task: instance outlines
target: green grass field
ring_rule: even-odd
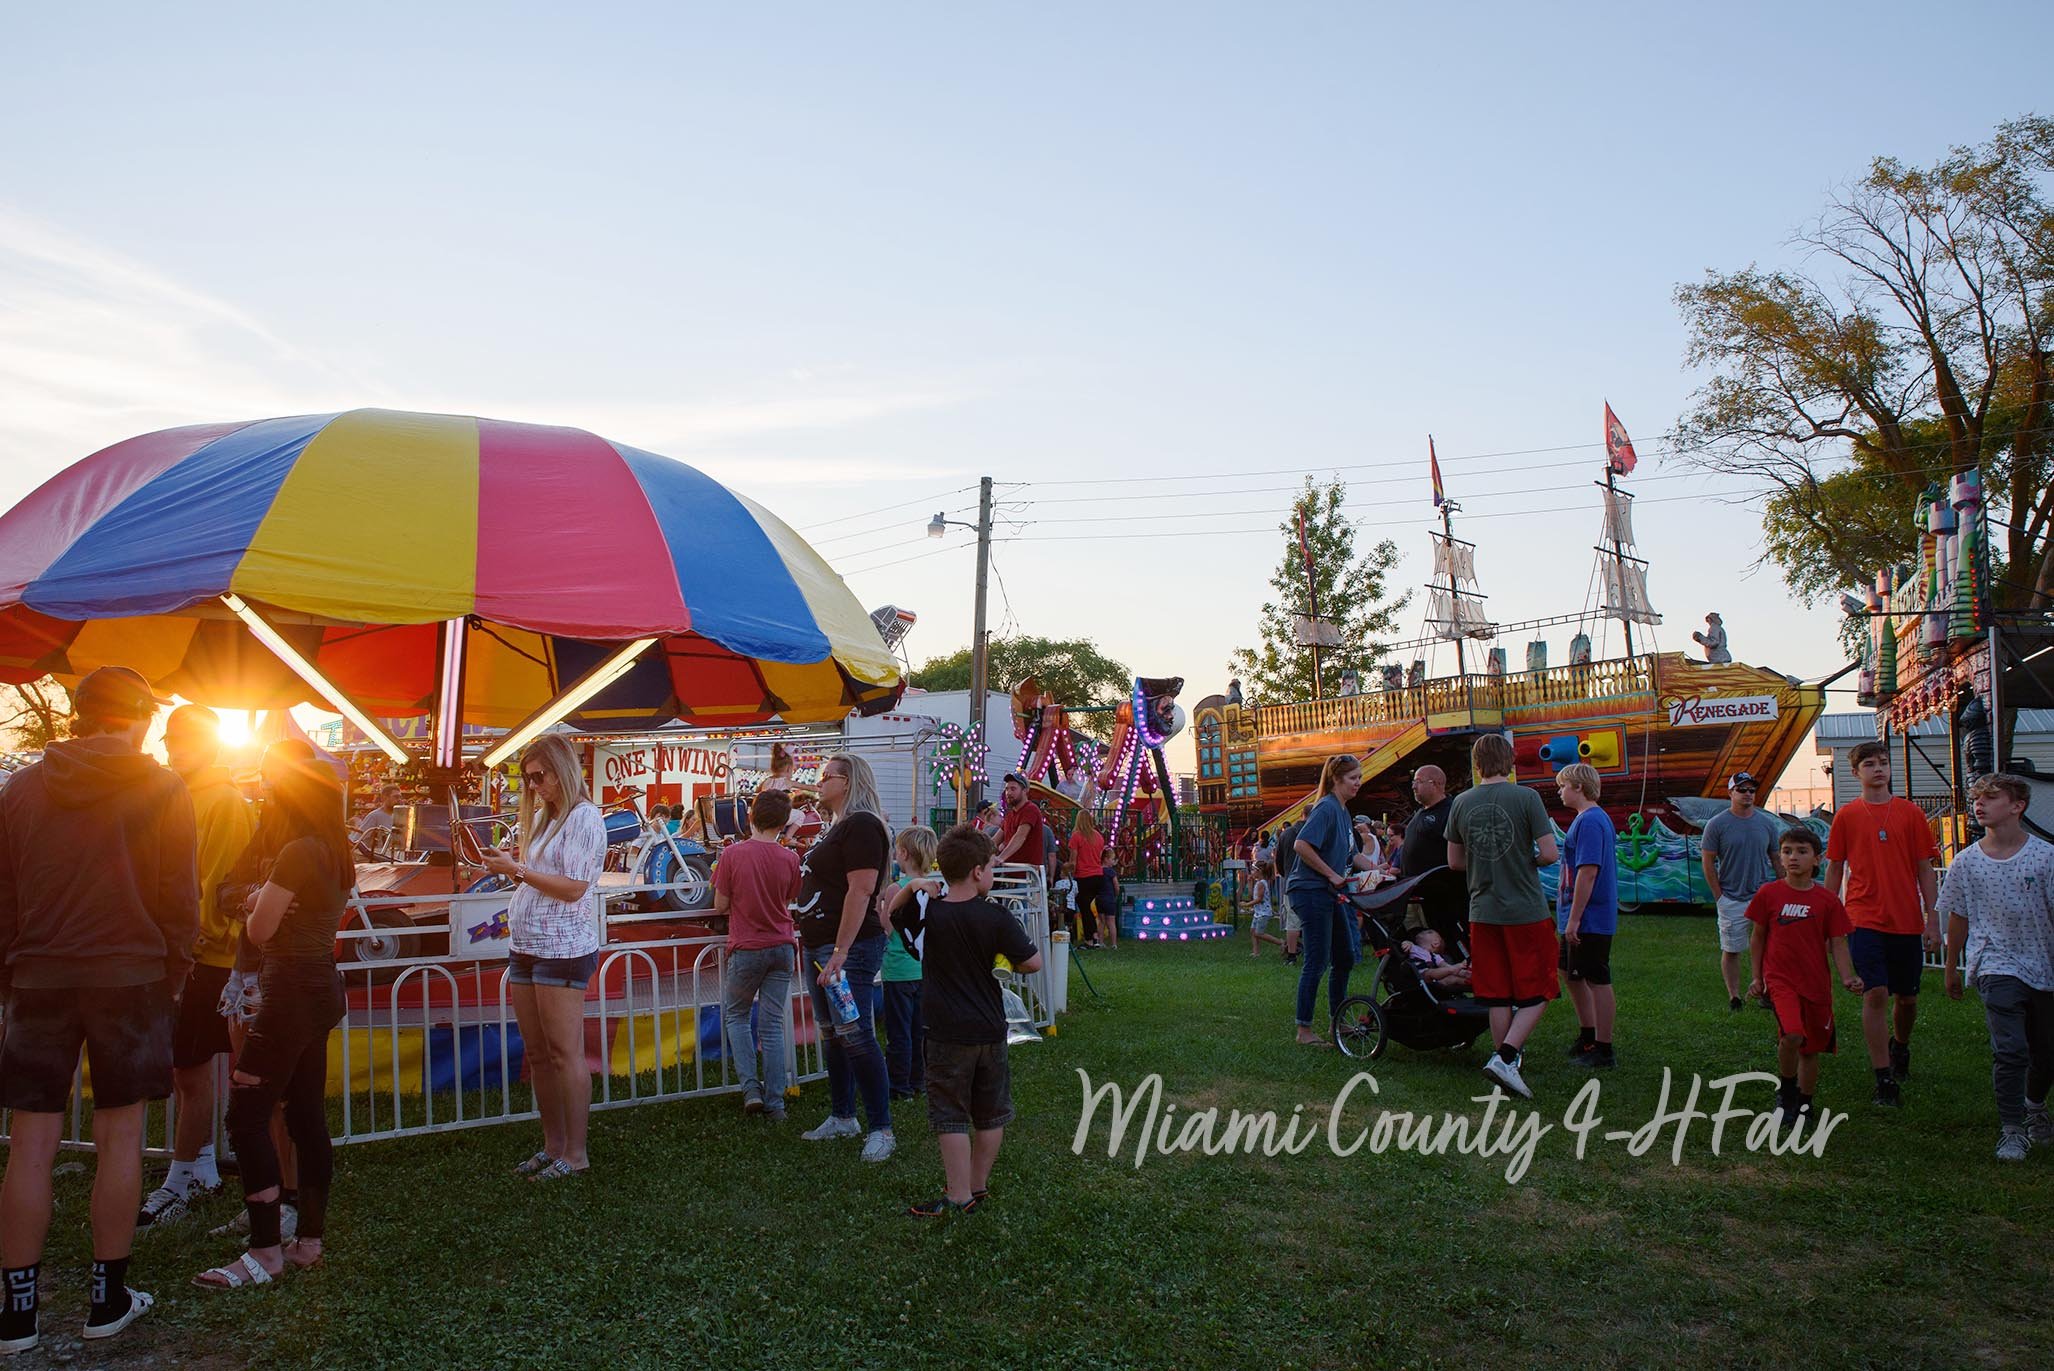
[[[1521,1183],[1507,1184],[1502,1157],[1331,1154],[1323,1136],[1297,1156],[1196,1155],[1107,1158],[1102,1123],[1086,1156],[1070,1150],[1082,1103],[1076,1068],[1130,1086],[1157,1071],[1176,1110],[1302,1110],[1319,1123],[1356,1064],[1291,1044],[1291,972],[1240,943],[1123,951],[1089,963],[1104,1000],[1075,999],[1056,1040],[1014,1050],[1016,1123],[981,1212],[936,1224],[901,1217],[902,1206],[937,1191],[940,1171],[921,1105],[900,1105],[900,1157],[865,1167],[852,1144],[803,1144],[795,1134],[825,1112],[825,1084],[809,1087],[784,1134],[744,1120],[729,1097],[595,1115],[592,1172],[581,1184],[535,1188],[506,1174],[535,1142],[521,1125],[342,1150],[326,1267],[254,1292],[208,1295],[185,1286],[191,1273],[233,1253],[203,1230],[235,1210],[229,1198],[139,1245],[132,1280],[163,1302],[118,1348],[83,1354],[92,1364],[319,1367],[657,1366],[1336,1367],[1450,1364],[2036,1366],[2054,1365],[2054,1153],[2000,1167],[1980,1006],[1945,1001],[1933,977],[1903,1111],[1875,1112],[1859,1048],[1827,1061],[1819,1101],[1849,1114],[1818,1157],[1748,1155],[1736,1126],[1718,1158],[1700,1120],[1672,1165],[1673,1126],[1645,1156],[1595,1139],[1581,1162],[1561,1116],[1586,1074],[1560,1061],[1575,1024],[1566,1000],[1553,1007],[1528,1053],[1536,1108],[1551,1125]],[[1687,1078],[1774,1068],[1767,1013],[1727,1011],[1707,919],[1629,917],[1617,947],[1621,1068],[1602,1077],[1604,1129],[1639,1127],[1654,1113],[1664,1066]],[[1346,1111],[1358,1129],[1376,1109],[1481,1116],[1480,1051],[1423,1055],[1393,1048]],[[83,1175],[64,1177],[46,1275],[45,1328],[75,1335],[85,1259]],[[1842,997],[1843,1042],[1851,1046],[1854,1002]],[[1770,1091],[1756,1087],[1739,1102],[1766,1109]]]

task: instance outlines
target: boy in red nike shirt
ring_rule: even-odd
[[[1837,967],[1843,986],[1857,996],[1865,989],[1853,968],[1847,941],[1852,925],[1838,897],[1813,881],[1822,849],[1818,836],[1808,828],[1792,827],[1779,837],[1778,852],[1785,879],[1764,884],[1751,899],[1745,914],[1751,922],[1752,994],[1766,997],[1778,1020],[1778,1107],[1786,1126],[1798,1124],[1802,1116],[1810,1114],[1819,1073],[1819,1055],[1835,1051],[1828,956]]]

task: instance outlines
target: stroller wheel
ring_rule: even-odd
[[[1343,1054],[1355,1059],[1373,1059],[1381,1056],[1387,1041],[1387,1031],[1383,1011],[1373,998],[1362,996],[1351,996],[1343,1002],[1335,1014],[1333,1026],[1333,1041]]]

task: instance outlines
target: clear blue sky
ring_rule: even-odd
[[[1270,533],[1296,477],[1118,487],[1052,481],[1404,463],[1353,494],[1356,513],[1400,542],[1407,582],[1424,580],[1425,434],[1434,433],[1501,619],[1581,608],[1597,519],[1583,469],[1512,470],[1586,455],[1465,456],[1595,442],[1607,397],[1643,447],[1641,531],[1669,647],[1718,607],[1743,658],[1810,675],[1837,665],[1830,618],[1792,606],[1772,572],[1750,577],[1760,526],[1658,453],[1691,388],[1670,289],[1708,268],[1785,260],[1787,234],[1879,152],[1919,161],[1986,134],[2043,88],[2054,10],[2032,6],[1451,7],[1158,5],[671,7],[667,6],[33,7],[10,16],[0,106],[0,505],[104,442],[173,423],[375,403],[572,423],[696,462],[804,527],[904,500],[915,507],[813,529],[865,601],[917,609],[916,658],[968,640],[971,556],[919,540],[925,514],[985,473],[1018,483],[995,618],[1046,635],[1088,634],[1142,672],[1186,675],[1188,700],[1224,684],[1226,651],[1248,639],[1278,543]]]

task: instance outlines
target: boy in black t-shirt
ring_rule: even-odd
[[[1003,954],[1018,972],[1038,971],[1042,957],[1010,911],[987,898],[993,882],[994,847],[990,838],[970,825],[958,825],[941,840],[936,857],[947,885],[942,899],[926,904],[922,964],[929,1113],[943,1160],[947,1188],[945,1196],[909,1207],[908,1214],[923,1218],[970,1211],[982,1203],[1011,1109],[1004,1006],[992,963]],[[910,932],[923,932],[921,908],[911,901],[893,915],[894,924]]]

